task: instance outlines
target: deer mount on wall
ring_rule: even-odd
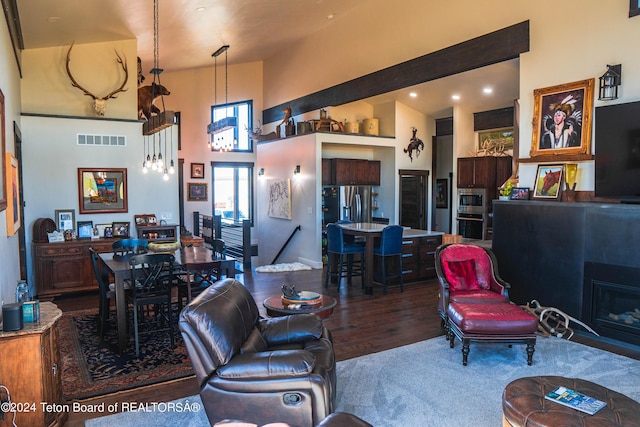
[[[125,86],[128,80],[128,69],[126,59],[123,59],[117,51],[115,51],[117,60],[124,72],[124,79],[121,85],[117,88],[103,97],[99,97],[90,92],[79,84],[72,75],[69,64],[70,62],[70,56],[73,45],[72,43],[67,53],[66,60],[66,71],[71,81],[73,87],[80,89],[85,95],[91,97],[93,100],[93,108],[97,115],[104,116],[106,109],[106,101],[113,98],[118,98],[114,96],[121,92],[125,92],[127,90]]]

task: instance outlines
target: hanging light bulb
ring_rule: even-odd
[[[169,180],[169,176],[167,168],[165,166],[163,174],[163,179],[164,181],[168,181]]]
[[[147,172],[146,161],[144,160],[143,159],[142,167],[142,171],[145,175]]]

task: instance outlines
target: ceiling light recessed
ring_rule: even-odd
[[[197,7],[195,10],[198,12],[202,12],[206,10],[206,7]]]
[[[486,87],[483,89],[483,93],[487,94],[491,94],[493,91],[494,90],[490,87]]]
[[[410,91],[409,96],[414,98],[418,96],[416,92],[411,92]]]
[[[52,17],[47,18],[47,22],[52,23],[56,23],[60,21],[60,17],[54,16],[50,16]]]
[[[451,96],[452,100],[460,100],[461,96],[460,98],[460,95],[455,94]]]
[[[331,20],[332,19],[335,17],[335,14],[329,14],[328,16],[327,14],[327,19]]]

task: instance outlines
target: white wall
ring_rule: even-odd
[[[131,222],[133,235],[134,214],[155,213],[159,218],[165,218],[168,224],[177,224],[179,220],[177,175],[170,175],[170,181],[164,181],[161,174],[154,172],[142,174],[143,148],[142,124],[135,122],[118,122],[99,120],[26,116],[22,118],[23,127],[22,132],[23,143],[25,211],[26,239],[29,248],[32,240],[32,225],[36,219],[44,217],[54,219],[55,209],[74,209],[76,221],[92,220],[95,225],[119,221]],[[128,191],[128,213],[79,214],[78,168],[123,168],[127,169]],[[127,147],[76,146],[76,137],[78,133],[122,135],[127,139]],[[33,268],[30,249],[27,253],[29,277],[33,280]],[[177,156],[177,148],[174,147],[173,157]]]
[[[20,99],[21,95],[20,86],[20,77],[5,19],[0,18],[0,59],[0,89],[4,96],[4,128],[0,130],[5,137],[7,153],[15,155],[14,132],[14,121],[20,128]],[[7,211],[3,209],[0,213],[0,304],[15,302],[15,291],[17,282],[20,278],[19,251],[18,235],[7,236],[6,217]],[[6,190],[3,188],[3,198],[6,197]],[[5,161],[4,156],[1,161]]]

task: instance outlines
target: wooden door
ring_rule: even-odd
[[[412,171],[400,170],[400,220],[398,224],[416,229],[427,229],[427,208],[426,204],[428,199],[427,195],[428,187],[428,171]]]

